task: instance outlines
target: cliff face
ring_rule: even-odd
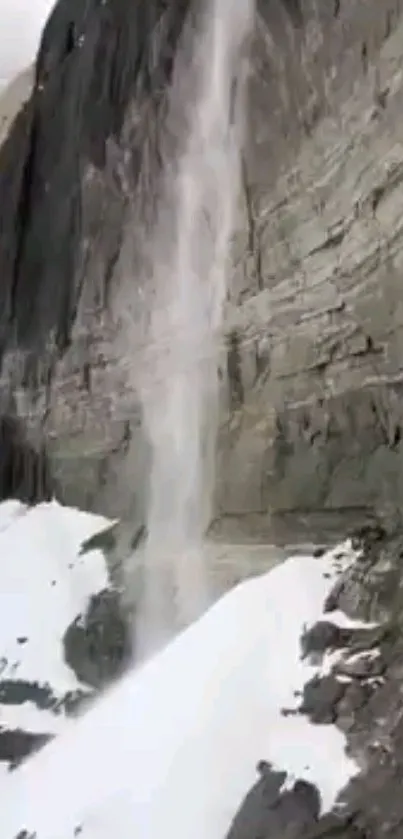
[[[400,3],[344,3],[314,4],[303,28],[291,29],[281,38],[272,19],[265,34],[269,45],[252,86],[252,114],[253,138],[247,167],[245,237],[239,256],[237,303],[231,317],[238,350],[237,380],[232,390],[239,409],[232,414],[223,457],[223,497],[229,509],[241,511],[276,509],[300,510],[339,509],[386,511],[402,498],[402,448],[400,423],[402,392],[401,235],[403,152],[400,135],[403,90],[401,68],[403,33]],[[269,69],[278,62],[277,78]]]
[[[250,135],[244,159],[242,217],[234,246],[234,275],[226,323],[225,380],[216,508],[219,528],[229,529],[234,516],[248,532],[266,532],[272,511],[371,510],[395,507],[402,499],[401,381],[400,346],[402,339],[400,289],[401,264],[403,147],[401,141],[403,22],[400,0],[336,0],[328,3],[260,0],[252,49],[253,70],[250,82]],[[159,125],[175,52],[189,4],[186,0],[135,3],[59,0],[44,32],[31,99],[20,112],[0,150],[0,345],[2,356],[1,414],[22,417],[30,446],[40,449],[44,441],[62,499],[114,515],[130,513],[134,487],[140,517],[147,455],[133,382],[133,358],[121,351],[121,308],[134,298],[138,234],[153,201],[140,202],[140,196],[151,196],[158,164]],[[122,253],[123,233],[130,218],[132,251]]]

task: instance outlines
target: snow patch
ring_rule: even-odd
[[[289,778],[304,778],[319,786],[324,811],[332,807],[340,791],[359,768],[345,755],[345,736],[333,726],[312,725],[306,717],[284,717],[280,710],[295,703],[295,695],[318,670],[300,658],[300,637],[304,627],[323,618],[323,605],[337,574],[357,557],[349,541],[319,558],[295,556],[264,575],[238,585],[148,663],[128,674],[80,719],[11,776],[3,788],[5,804],[0,827],[0,839],[12,839],[22,828],[35,833],[37,839],[70,839],[78,827],[83,839],[134,839],[166,839],[167,835],[180,839],[223,839],[243,798],[256,779],[256,763],[262,758],[287,771]]]
[[[104,518],[63,507],[55,502],[28,508],[18,502],[7,502],[0,505],[0,686],[6,682],[37,684],[41,687],[48,686],[57,698],[82,687],[73,672],[64,660],[62,640],[68,626],[87,606],[90,598],[108,585],[107,567],[102,553],[95,550],[80,556],[81,543],[107,524]],[[0,727],[20,727],[27,731],[55,733],[61,729],[65,716],[56,717],[51,710],[40,710],[28,702],[10,704],[6,698],[0,699]]]

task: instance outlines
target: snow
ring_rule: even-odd
[[[54,4],[54,0],[1,0],[0,9],[0,89],[10,82],[17,74],[24,70],[34,61],[39,44],[42,29]]]
[[[356,556],[349,541],[319,559],[308,556],[291,558],[268,573],[242,583],[218,601],[209,611],[142,667],[129,673],[79,720],[71,723],[54,741],[2,782],[3,801],[0,839],[12,839],[24,828],[38,839],[70,839],[79,832],[82,839],[133,839],[167,839],[223,839],[246,791],[256,781],[256,762],[265,759],[288,772],[288,783],[299,776],[318,784],[324,811],[332,807],[340,791],[359,768],[346,756],[344,735],[333,726],[312,725],[305,716],[282,716],[281,709],[297,706],[296,694],[318,669],[301,659],[299,640],[303,629],[322,617],[323,604],[341,566],[353,561]],[[28,550],[38,566],[43,549],[51,546],[61,574],[66,573],[67,556],[89,532],[95,522],[75,512],[41,507],[10,527],[9,546],[26,519],[33,527],[25,526]],[[44,636],[42,649],[38,634],[36,660],[54,664],[49,643]],[[56,611],[49,601],[41,607],[51,630],[56,634]],[[74,596],[74,609],[65,592],[58,603],[64,620],[78,607]],[[75,594],[84,599],[91,574],[78,576]],[[59,521],[60,533],[45,524],[48,513]],[[44,590],[29,574],[37,598]],[[49,556],[43,562],[49,579]],[[58,660],[57,679],[64,679]],[[20,573],[13,578],[23,584]],[[33,524],[38,514],[36,533]]]
[[[83,541],[105,527],[108,520],[60,506],[55,502],[29,509],[18,502],[8,502],[0,505],[0,680],[25,681],[49,686],[56,697],[62,698],[66,693],[82,687],[63,657],[62,639],[69,624],[86,609],[90,598],[108,585],[108,576],[105,560],[100,550],[80,555],[80,549]],[[31,701],[20,705],[0,704],[0,724],[11,728],[20,727],[27,731],[54,733],[59,732],[66,721],[50,711],[39,710]]]

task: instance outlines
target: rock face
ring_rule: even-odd
[[[217,527],[225,530],[236,517],[245,529],[267,532],[272,512],[350,511],[353,516],[396,509],[403,497],[403,442],[400,423],[402,401],[400,280],[402,268],[403,147],[401,143],[403,3],[398,0],[336,0],[324,4],[315,0],[259,0],[250,85],[250,135],[244,158],[242,209],[238,235],[234,243],[234,271],[226,322],[226,342],[223,354],[223,408],[216,503]],[[62,500],[114,515],[137,515],[141,521],[146,481],[147,453],[135,389],[135,341],[127,343],[121,314],[129,308],[136,317],[136,271],[140,257],[141,231],[147,220],[158,170],[159,131],[176,48],[191,0],[137,2],[134,9],[124,0],[114,2],[59,0],[44,32],[32,95],[17,117],[0,150],[0,226],[2,415],[22,417],[28,442],[38,450],[45,444]]]
[[[400,350],[401,198],[400,180],[402,164],[399,125],[403,89],[400,68],[402,26],[400,3],[315,3],[316,12],[299,28],[281,36],[270,19],[268,31],[277,36],[268,53],[263,53],[257,77],[252,82],[251,120],[254,138],[247,164],[247,206],[244,241],[239,258],[237,306],[230,315],[238,349],[238,376],[233,388],[233,411],[223,443],[220,508],[247,514],[270,509],[295,510],[385,510],[401,497],[402,451],[399,421],[402,395]],[[279,63],[274,79],[271,68]]]

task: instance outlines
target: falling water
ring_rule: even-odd
[[[204,535],[209,522],[213,488],[219,390],[218,369],[219,340],[226,295],[230,245],[239,197],[245,58],[244,46],[252,23],[252,0],[207,0],[196,26],[189,24],[175,66],[167,123],[167,135],[175,149],[165,160],[164,187],[151,249],[152,274],[147,346],[151,363],[145,365],[140,389],[145,427],[151,444],[152,458],[147,528],[148,534],[143,556],[144,584],[140,623],[142,654],[155,649],[173,633],[196,617],[208,603],[209,595],[204,550]]]

